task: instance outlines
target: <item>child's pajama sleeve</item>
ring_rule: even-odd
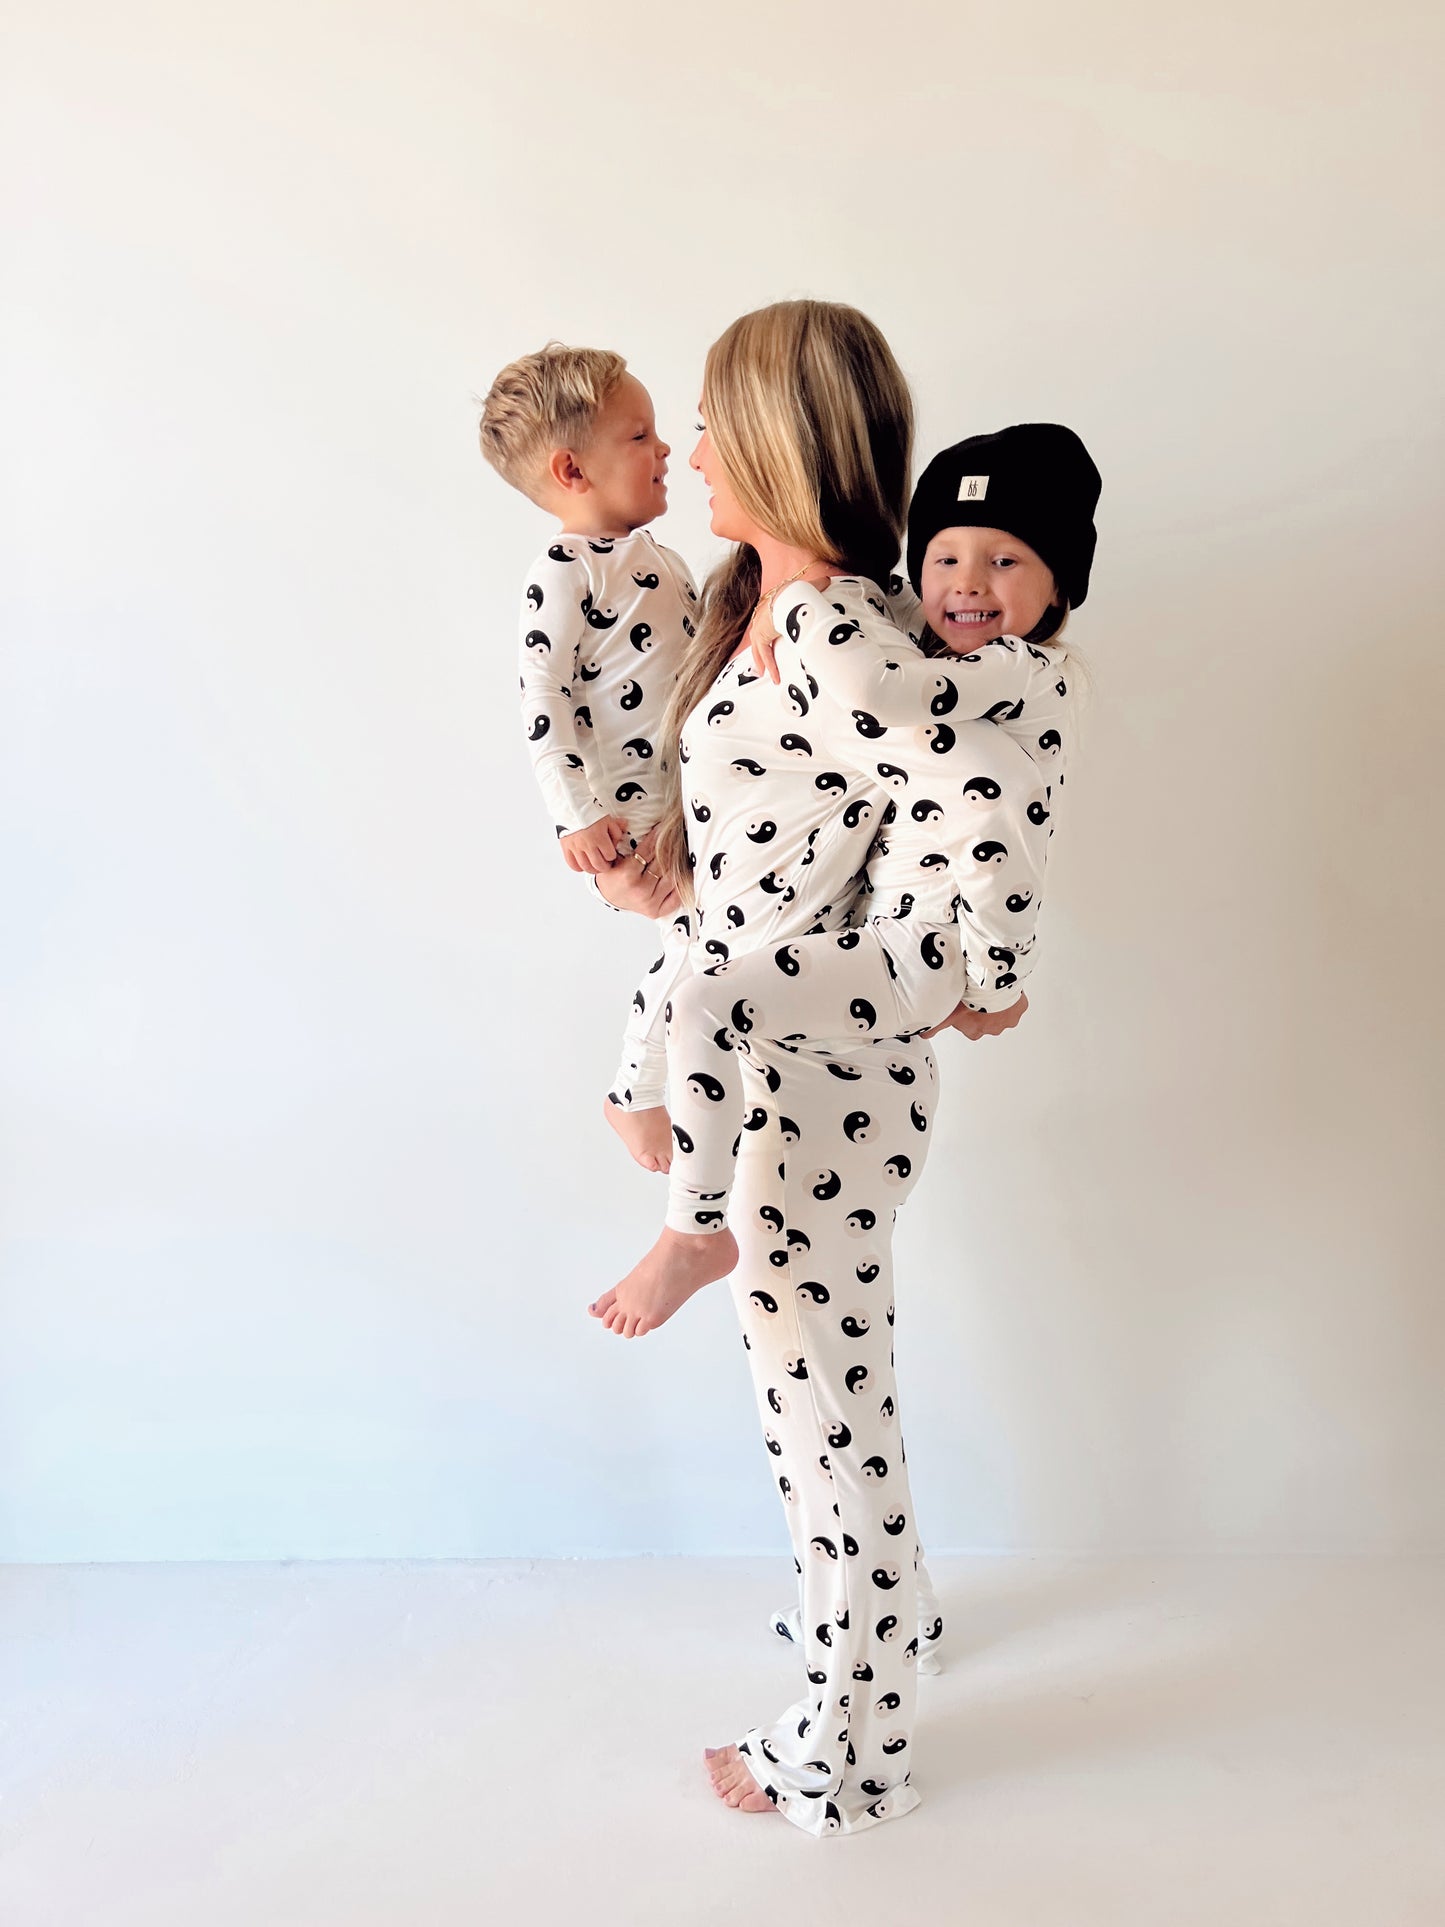
[[[520,627],[520,672],[521,706],[534,774],[559,838],[598,822],[610,812],[595,796],[579,746],[592,721],[585,703],[576,700],[580,648],[588,633],[585,610],[591,587],[587,563],[559,541],[533,564],[523,598]]]
[[[777,596],[773,613],[779,632],[797,644],[803,666],[864,729],[870,720],[881,726],[925,726],[934,720],[995,719],[1021,701],[1032,673],[1027,648],[1016,638],[1002,637],[967,655],[926,658],[894,624],[881,600],[861,594],[856,580],[841,578],[824,593],[803,582],[790,585]]]

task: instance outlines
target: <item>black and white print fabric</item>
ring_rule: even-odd
[[[634,840],[657,821],[658,734],[688,638],[693,634],[697,595],[684,561],[641,529],[621,539],[561,533],[529,569],[521,614],[520,673],[522,712],[534,773],[559,837],[586,827],[609,814],[624,817]]]
[[[717,957],[673,993],[667,1038],[675,1142],[666,1222],[676,1231],[708,1233],[723,1225],[745,1108],[738,1059],[764,1042],[827,1047],[914,1033],[944,1019],[961,1000],[981,1009],[1007,1008],[1030,970],[1055,788],[1062,771],[1064,679],[1057,657],[1009,637],[962,658],[926,658],[888,621],[880,591],[859,577],[787,601],[778,658],[788,709],[807,708],[806,720],[731,760],[717,796],[701,799],[689,768],[690,808],[727,813],[729,846],[745,845],[769,826],[770,792],[797,764],[826,765],[816,776],[821,822],[844,777],[828,763],[864,762],[887,795],[865,865],[867,920],[859,926]],[[790,887],[776,869],[763,887]]]
[[[836,578],[825,595],[805,584],[793,585],[778,598],[777,614],[803,668],[847,711],[864,741],[881,741],[877,762],[896,803],[869,875],[872,914],[958,922],[969,979],[962,999],[980,1011],[1008,1008],[1032,968],[1046,859],[1064,784],[1072,717],[1067,647],[1003,636],[966,655],[921,653],[917,643],[925,628],[919,600],[899,577],[891,578],[887,596],[862,577]],[[963,727],[969,721],[991,724],[998,734]]]
[[[522,596],[520,653],[522,712],[534,773],[559,838],[612,814],[624,818],[634,843],[658,821],[659,732],[685,647],[694,632],[697,594],[683,559],[641,529],[624,538],[608,538],[562,533],[532,564]],[[661,1014],[688,956],[689,927],[685,916],[661,923],[662,952],[634,993],[620,1060],[609,1095],[623,1109],[649,1108],[664,1102],[666,1066]]]
[[[663,948],[635,990],[624,1035],[621,1058],[608,1094],[611,1102],[622,1110],[642,1110],[662,1105],[666,1100],[668,1068],[664,1017],[680,981],[686,981],[691,971],[690,919],[684,911],[657,924]]]
[[[921,1644],[937,1645],[942,1621],[920,1622],[920,1551],[908,1476],[894,1363],[893,1222],[921,1172],[937,1097],[933,1060],[921,1041],[838,1053],[759,1051],[744,1063],[750,1102],[748,1142],[741,1157],[734,1223],[740,1254],[730,1285],[743,1332],[765,1444],[790,1536],[799,1583],[800,1677],[791,1703],[738,1742],[756,1779],[790,1821],[812,1835],[860,1831],[918,1805],[912,1770],[916,1683]],[[848,1134],[847,1121],[863,1110],[878,1134]]]
[[[862,1036],[827,1049],[763,1042],[749,1058],[733,1223],[741,1254],[732,1282],[771,1465],[792,1538],[800,1585],[802,1688],[796,1702],[740,1741],[759,1783],[791,1822],[813,1834],[861,1830],[908,1810],[918,1800],[910,1775],[918,1655],[918,1539],[904,1458],[893,1361],[892,1234],[894,1217],[924,1166],[936,1098],[935,1062],[923,1041]],[[775,969],[812,934],[844,932],[857,903],[891,793],[870,745],[799,667],[779,687],[756,674],[747,655],[732,658],[684,725],[679,753],[695,889],[693,959],[699,970],[760,954]]]

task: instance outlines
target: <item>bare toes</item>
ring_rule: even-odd
[[[760,1788],[747,1763],[735,1744],[719,1749],[706,1749],[705,1761],[715,1792],[732,1810],[749,1813],[775,1812],[774,1804]]]

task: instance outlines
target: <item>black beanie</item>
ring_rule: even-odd
[[[943,529],[962,526],[997,528],[1028,544],[1052,570],[1060,592],[1072,608],[1085,601],[1096,540],[1093,514],[1101,492],[1101,476],[1078,435],[1059,424],[1030,423],[967,439],[941,452],[927,465],[915,489],[909,511],[907,534],[907,569],[914,590],[919,593],[922,562],[930,540]]]

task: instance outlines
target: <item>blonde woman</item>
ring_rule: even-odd
[[[857,1831],[912,1809],[911,1752],[919,1640],[919,1552],[902,1446],[893,1364],[892,1225],[923,1166],[936,1095],[935,1063],[924,1041],[888,1039],[826,1049],[761,1044],[746,1061],[748,1105],[730,1230],[690,1241],[706,1258],[694,1288],[728,1271],[799,1573],[805,1687],[797,1702],[706,1758],[718,1795],[745,1812],[779,1812],[809,1834]],[[685,661],[662,741],[675,742],[655,859],[695,907],[694,966],[847,925],[890,794],[847,715],[809,687],[776,685],[753,668],[748,626],[784,584],[846,570],[878,585],[895,565],[903,529],[913,420],[908,388],[881,334],[857,311],[834,304],[790,301],[740,318],[709,351],[703,384],[701,437],[690,462],[709,487],[713,530],[738,545],[707,585],[697,637]],[[590,1309],[613,1329],[627,1330],[611,1291]],[[928,1638],[941,1631],[929,1594]]]

